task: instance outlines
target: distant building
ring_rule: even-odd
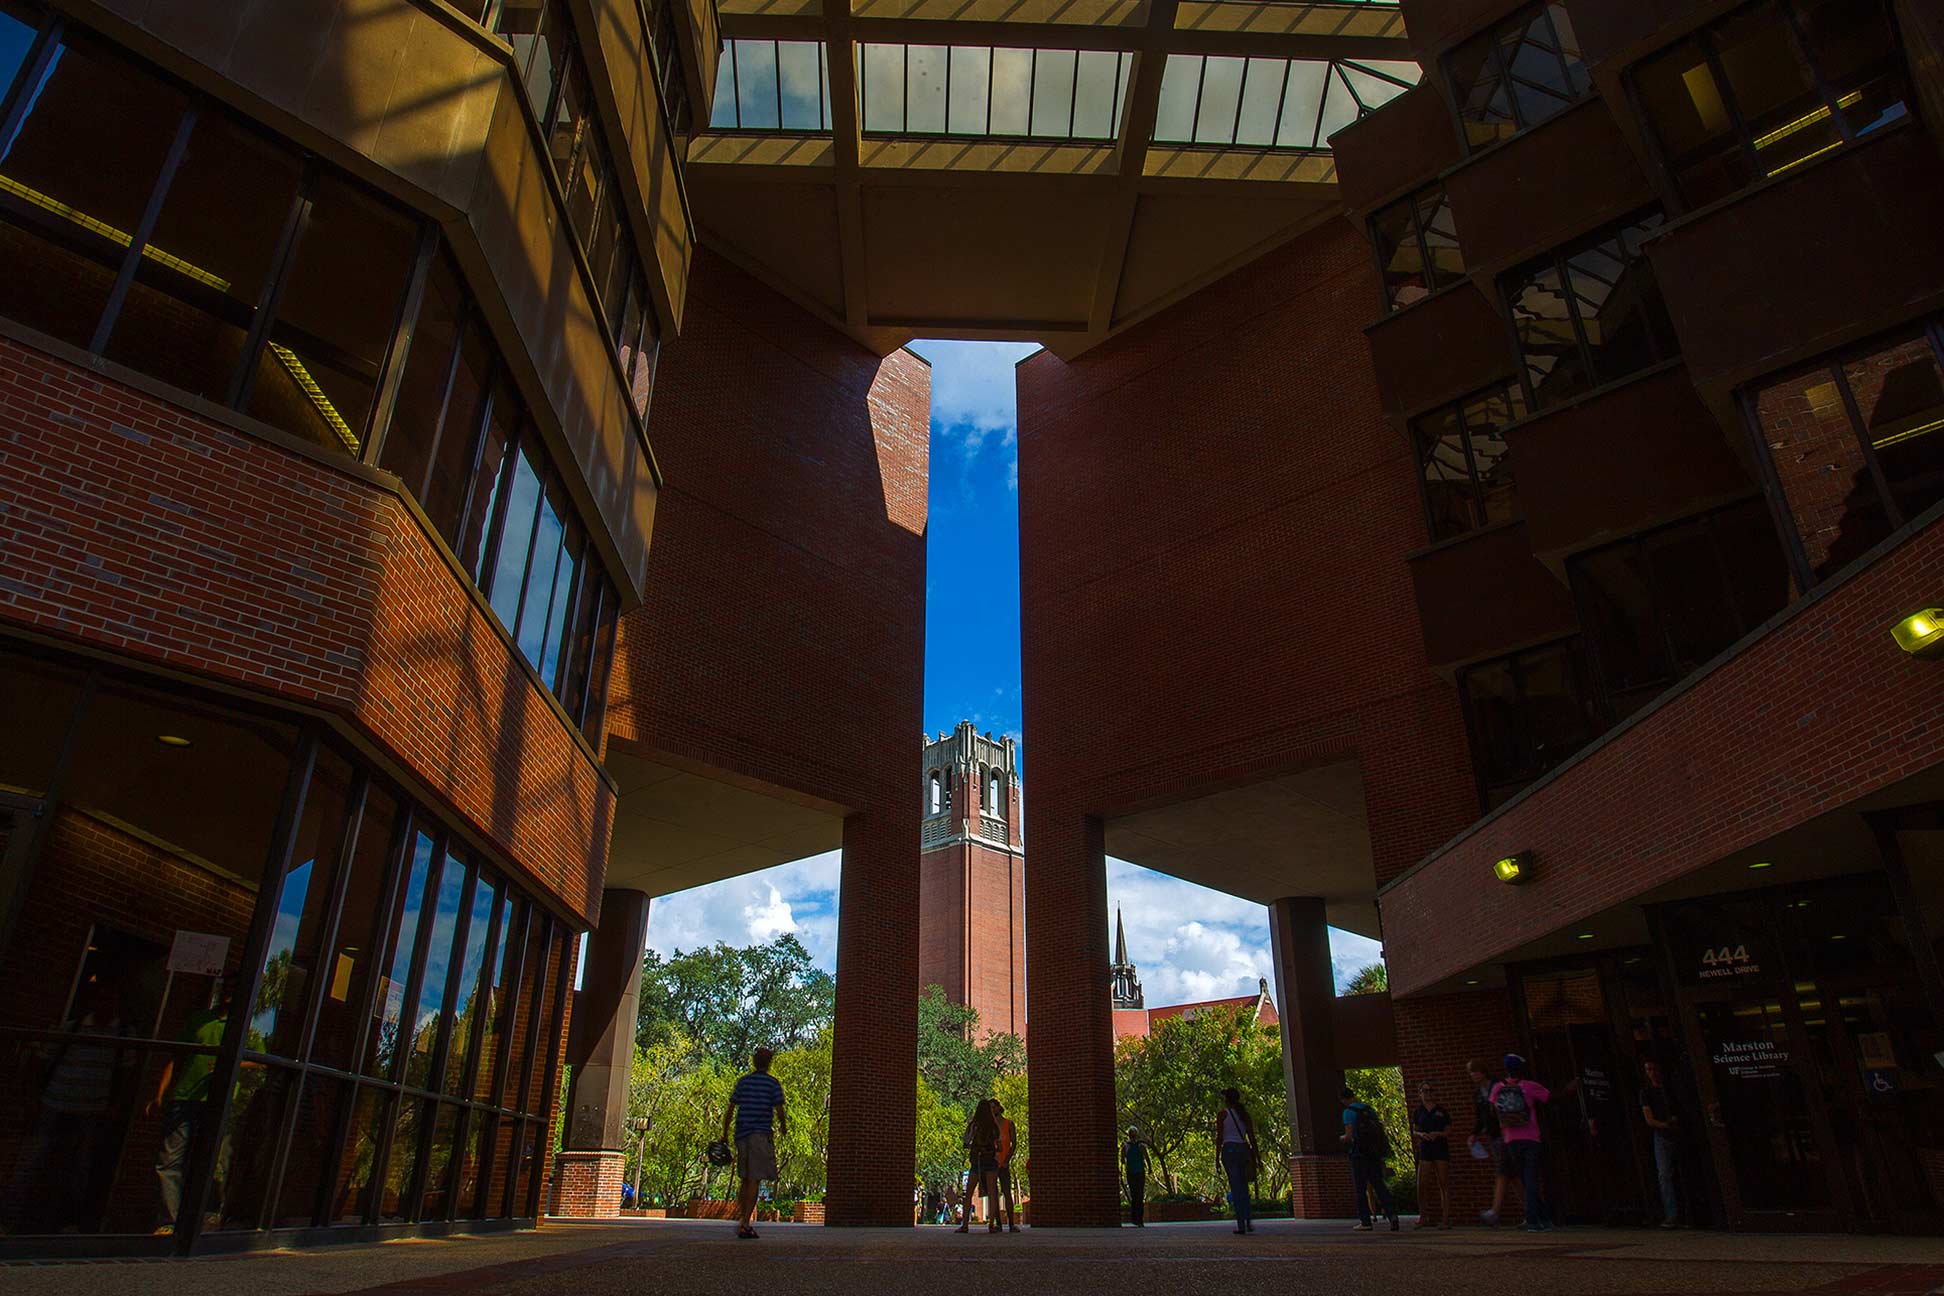
[[[1259,978],[1257,991],[1253,994],[1178,1004],[1147,1009],[1135,966],[1128,957],[1123,922],[1117,910],[1114,960],[1110,968],[1114,1035],[1116,1040],[1132,1036],[1147,1037],[1157,1021],[1175,1017],[1190,1020],[1212,1009],[1227,1007],[1243,1007],[1262,1025],[1273,1027],[1280,1025],[1275,1006],[1270,997],[1267,978]]]
[[[968,720],[924,744],[921,765],[919,990],[937,983],[952,1001],[976,1009],[982,1031],[1025,1034],[1024,888],[1017,753],[1012,738],[981,735]]]

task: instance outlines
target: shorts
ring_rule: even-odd
[[[999,1169],[996,1152],[982,1152],[974,1151],[970,1156],[970,1173],[975,1174],[997,1173]]]
[[[1432,1143],[1420,1146],[1417,1155],[1419,1161],[1450,1161],[1449,1143]]]
[[[772,1132],[758,1129],[736,1139],[736,1161],[738,1176],[745,1181],[776,1180],[778,1172]]]
[[[1501,1138],[1495,1138],[1490,1142],[1498,1174],[1508,1178],[1516,1178],[1519,1174],[1519,1168],[1511,1153],[1510,1145]]]

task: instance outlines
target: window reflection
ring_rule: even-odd
[[[1766,0],[1716,23],[1642,63],[1633,80],[1644,112],[1658,140],[1665,163],[1688,206],[1702,206],[1765,178],[1779,176],[1909,114],[1907,83],[1886,0]]]
[[[1468,667],[1458,675],[1471,738],[1474,763],[1485,809],[1495,808],[1596,737],[1603,727],[1577,639],[1568,640]]]
[[[1154,135],[1157,142],[1325,149],[1332,134],[1400,95],[1420,79],[1420,69],[1414,62],[1293,60],[1171,54],[1164,69]]]
[[[1371,218],[1372,233],[1385,286],[1387,308],[1393,310],[1408,306],[1435,292],[1464,280],[1465,268],[1453,221],[1448,197],[1441,184],[1378,210]]]
[[[1474,150],[1499,141],[1558,114],[1590,91],[1590,78],[1569,18],[1563,4],[1532,4],[1459,45],[1447,57],[1446,66],[1468,146]]]
[[[710,120],[711,129],[782,130],[813,132],[831,130],[826,48],[819,41],[726,40],[717,71],[716,92]]]
[[[1462,401],[1413,421],[1412,432],[1417,448],[1431,538],[1436,541],[1519,517],[1512,465],[1502,430],[1527,413],[1519,388],[1509,385]]]
[[[1526,386],[1535,408],[1558,403],[1602,384],[1612,382],[1678,354],[1678,346],[1644,247],[1644,240],[1664,222],[1660,212],[1647,212],[1512,271],[1500,283],[1509,305],[1526,374]]]

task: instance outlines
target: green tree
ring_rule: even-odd
[[[915,1174],[917,1184],[928,1191],[953,1195],[961,1188],[967,1162],[963,1139],[967,1116],[965,1109],[943,1101],[921,1073],[916,1077],[917,1103]]]
[[[919,1074],[931,1087],[941,1103],[968,1111],[978,1101],[991,1094],[997,1077],[1023,1069],[1026,1049],[1017,1035],[996,1032],[981,1039],[976,1010],[952,1002],[940,986],[931,985],[918,1000],[917,1066]]]
[[[826,1186],[833,1045],[833,1029],[827,1025],[805,1046],[777,1053],[770,1070],[785,1089],[789,1131],[777,1141],[779,1169],[778,1196],[788,1198],[807,1199],[822,1195]]]
[[[709,1142],[719,1136],[720,1118],[737,1073],[702,1054],[694,1041],[677,1028],[637,1051],[630,1072],[629,1117],[646,1117],[650,1124],[645,1140],[631,1129],[625,1171],[631,1182],[639,1158],[643,1199],[665,1205],[724,1188],[730,1176],[708,1167],[704,1153]]]
[[[769,944],[737,949],[724,943],[664,958],[651,949],[644,955],[636,1042],[646,1047],[679,1030],[710,1058],[731,1067],[745,1067],[755,1047],[766,1046],[778,1052],[810,1044],[834,1020],[834,978],[816,966],[796,936],[785,933]]]
[[[1388,992],[1387,967],[1381,960],[1363,967],[1355,973],[1347,985],[1345,993],[1350,996]]]
[[[1224,1089],[1232,1085],[1245,1093],[1245,1101],[1260,1124],[1266,1110],[1255,1093],[1255,1075],[1262,1070],[1262,1036],[1269,1034],[1242,1006],[1231,1006],[1159,1020],[1149,1036],[1122,1039],[1116,1053],[1116,1086],[1120,1126],[1139,1125],[1153,1148],[1165,1192],[1218,1196],[1220,1174],[1212,1132]]]

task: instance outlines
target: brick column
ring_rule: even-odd
[[[897,781],[896,809],[855,813],[844,820],[826,1222],[838,1226],[912,1226],[916,1098],[916,982],[918,962],[919,835],[911,818],[907,775]]]
[[[1033,1225],[1118,1227],[1120,1221],[1104,844],[1102,820],[1036,801],[1031,866],[1026,872],[1029,1057],[1029,1095],[1033,1129],[1031,1219]]]
[[[566,1059],[574,1068],[562,1151],[556,1159],[558,1181],[554,1214],[608,1216],[620,1213],[624,1137],[630,1073],[634,1052],[642,959],[651,899],[639,891],[611,888],[603,892],[599,924],[590,935],[581,989],[575,996]]]
[[[1351,1204],[1347,1160],[1340,1142],[1342,1069],[1337,1066],[1332,1017],[1335,995],[1324,901],[1316,897],[1285,897],[1269,905],[1278,1012],[1283,1049],[1286,1100],[1291,1134],[1292,1209],[1297,1218],[1338,1217]]]

